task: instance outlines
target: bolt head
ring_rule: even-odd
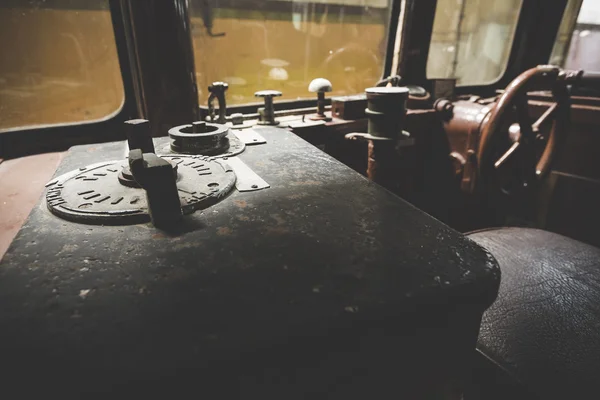
[[[270,97],[278,97],[282,95],[282,92],[274,90],[263,90],[261,91],[255,92],[254,96],[257,97],[263,97],[261,98]]]

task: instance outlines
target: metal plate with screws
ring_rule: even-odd
[[[70,172],[55,179],[48,183],[46,197],[48,209],[55,215],[71,221],[93,224],[130,224],[150,221],[144,189],[126,186],[120,183],[118,177],[127,162],[122,160],[95,164]],[[162,156],[167,160],[177,165],[177,184],[183,213],[188,214],[209,207],[222,199],[232,190],[236,180],[235,174],[227,164],[204,156]]]
[[[252,145],[263,144],[267,141],[254,129],[243,129],[239,130],[235,129],[231,131],[246,145]]]
[[[271,186],[259,176],[238,157],[231,157],[224,160],[233,170],[237,178],[236,181],[236,187],[239,192],[262,190]]]

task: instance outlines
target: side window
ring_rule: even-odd
[[[207,86],[214,81],[224,81],[229,84],[227,104],[240,104],[256,102],[254,92],[265,89],[273,89],[283,92],[283,99],[313,98],[306,88],[312,79],[322,77],[331,80],[334,95],[356,94],[361,92],[381,78],[385,61],[391,4],[390,0],[242,0],[216,1],[199,0],[191,2],[192,30],[200,104],[207,104]]]
[[[600,71],[600,3],[594,0],[570,0],[566,9],[553,50],[549,63],[569,69],[581,69],[589,71]]]
[[[492,84],[502,77],[507,65],[522,4],[522,0],[438,0],[437,5],[427,66],[427,79],[434,79],[457,78],[457,84],[462,86]]]
[[[124,99],[123,87],[109,8],[107,0],[56,0],[52,1],[26,0],[3,0],[0,5],[0,35],[2,42],[0,49],[0,130],[19,128],[23,126],[69,123],[105,119],[120,109]]]

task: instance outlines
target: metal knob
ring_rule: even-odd
[[[124,122],[125,132],[127,138],[129,150],[139,149],[144,153],[154,153],[155,151],[152,139],[150,121],[143,119],[132,119]]]
[[[255,97],[259,97],[264,99],[264,107],[258,108],[259,118],[258,124],[263,125],[277,125],[280,123],[275,120],[275,116],[273,102],[273,97],[278,97],[282,95],[281,91],[271,90],[264,90],[254,93]]]
[[[331,120],[331,118],[325,116],[325,93],[332,92],[332,85],[330,81],[326,79],[322,78],[316,78],[310,82],[308,89],[310,92],[317,93],[317,111],[316,116],[311,117],[311,119],[316,120]]]
[[[208,100],[208,111],[210,118],[210,122],[217,122],[221,124],[225,124],[226,120],[226,102],[225,93],[228,88],[228,83],[217,81],[219,82],[213,82],[208,88],[210,94]],[[215,112],[214,102],[215,98],[217,100],[219,107],[219,114],[217,119]]]
[[[149,213],[153,224],[158,228],[170,227],[181,219],[182,215],[181,205],[176,184],[176,177],[173,171],[172,165],[167,161],[152,153],[144,153],[139,149],[129,151],[129,166],[134,179],[146,192]]]

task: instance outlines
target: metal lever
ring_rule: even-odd
[[[208,113],[210,118],[210,122],[216,122],[222,124],[226,124],[226,102],[225,93],[228,88],[228,84],[224,82],[213,82],[208,88],[210,94],[208,100]],[[216,120],[215,115],[214,100],[216,99],[219,105],[219,115]]]
[[[311,117],[312,120],[321,120],[330,121],[332,118],[325,116],[325,93],[332,92],[332,86],[331,82],[326,79],[322,78],[316,78],[310,82],[308,89],[310,92],[317,93],[317,111],[316,115]]]
[[[150,216],[153,224],[158,228],[170,227],[181,220],[182,214],[181,205],[176,184],[176,177],[172,165],[167,161],[159,157],[153,153],[144,153],[139,149],[134,149],[129,152],[129,164],[131,172],[136,182],[145,190]]]
[[[264,99],[264,107],[260,107],[258,110],[259,118],[258,125],[278,125],[279,121],[275,120],[275,113],[273,103],[273,97],[278,97],[282,95],[281,91],[271,90],[265,90],[254,93],[255,97],[259,97]]]
[[[151,132],[150,121],[143,119],[132,119],[124,122],[125,126],[125,131],[128,143],[129,150],[140,149],[144,153],[154,153],[155,151]]]

